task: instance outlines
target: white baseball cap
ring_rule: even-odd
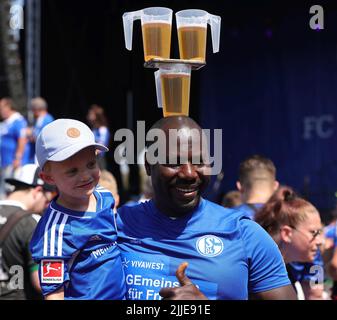
[[[41,169],[47,161],[62,161],[69,158],[86,147],[93,146],[102,151],[108,151],[108,148],[101,144],[95,142],[95,138],[91,129],[85,124],[77,120],[71,119],[59,119],[50,123],[44,127],[38,136],[36,142],[36,158]]]
[[[27,164],[21,167],[20,167],[15,171],[14,176],[13,178],[9,178],[5,179],[5,182],[15,187],[35,187],[39,186],[43,187],[46,191],[54,191],[55,187],[45,183],[39,176],[40,169],[38,165],[34,164]]]

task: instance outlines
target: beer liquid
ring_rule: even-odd
[[[163,113],[164,117],[178,115],[189,115],[189,105],[190,83],[190,74],[178,73],[180,74],[161,74],[161,85],[163,105]]]
[[[207,28],[199,26],[185,26],[178,28],[178,36],[180,57],[181,59],[205,61],[206,48],[206,44]]]
[[[145,62],[153,58],[160,58],[169,59],[170,55],[171,31],[171,26],[169,23],[159,22],[153,22],[147,23],[142,25],[143,44],[144,52],[144,56]]]

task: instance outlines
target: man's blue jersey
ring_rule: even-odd
[[[15,113],[2,123],[1,128],[0,137],[1,135],[1,166],[4,167],[8,166],[12,164],[15,158],[15,154],[17,149],[18,143],[18,138],[26,137],[26,133],[27,123],[25,119],[20,113]],[[28,163],[24,152],[21,162],[22,165]]]
[[[117,245],[117,239],[114,215],[112,209],[114,205],[114,200],[110,192],[98,186],[94,193],[97,200],[97,212],[81,212],[70,210],[59,205],[54,200],[40,220],[31,241],[31,248],[33,259],[39,263],[39,275],[43,294],[48,295],[64,285],[64,291],[65,299],[123,299],[125,295],[125,279],[119,251]]]
[[[33,129],[33,134],[36,140],[37,137],[45,126],[53,121],[54,121],[54,119],[52,115],[48,113],[44,115],[37,118],[36,122]]]
[[[30,141],[26,146],[28,155],[28,162],[31,163],[35,163],[35,142],[37,138],[37,137],[45,126],[55,120],[54,119],[53,116],[48,113],[46,114],[38,117],[34,125],[33,129],[33,133],[34,141]]]
[[[277,246],[270,236],[256,223],[244,216],[241,212],[230,209],[226,209],[214,203],[203,199],[196,210],[180,218],[173,219],[159,212],[152,200],[131,207],[125,206],[119,209],[117,218],[118,240],[126,276],[127,292],[126,299],[154,300],[160,299],[159,292],[161,288],[180,286],[174,274],[179,264],[185,261],[189,263],[186,274],[200,289],[209,299],[247,299],[249,293],[256,293],[269,290],[290,284],[282,257]]]
[[[264,204],[260,203],[250,204],[244,203],[240,205],[234,208],[232,208],[238,210],[242,212],[248,217],[253,220],[255,220],[254,219],[256,212],[262,208]]]

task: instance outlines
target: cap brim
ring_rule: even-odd
[[[62,161],[67,159],[71,157],[80,151],[88,147],[92,146],[101,151],[106,152],[110,150],[102,144],[94,143],[79,143],[70,146],[62,150],[61,150],[47,159],[49,161]]]
[[[43,185],[35,184],[29,184],[13,178],[8,178],[4,180],[6,181],[5,182],[16,187],[21,186],[29,188],[33,188],[37,186],[41,186]]]

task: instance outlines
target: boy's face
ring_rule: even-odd
[[[41,177],[48,183],[56,186],[59,192],[60,198],[65,198],[71,202],[90,197],[94,190],[100,178],[100,171],[96,159],[95,147],[89,147],[80,151],[68,159],[60,162],[54,162],[50,161],[46,170],[43,171]]]

